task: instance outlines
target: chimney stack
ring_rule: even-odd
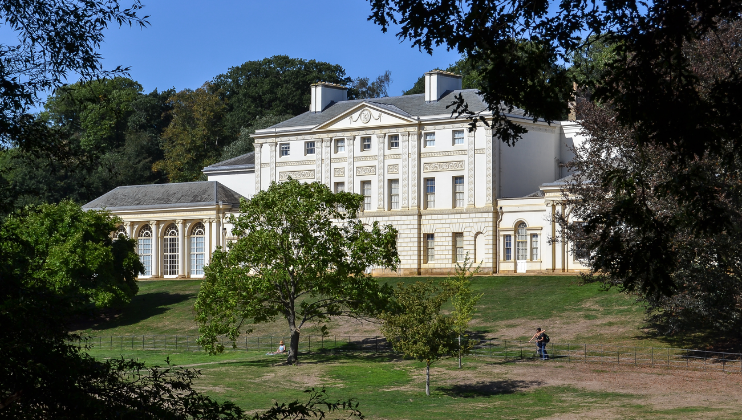
[[[437,102],[447,91],[460,90],[462,89],[462,76],[453,73],[440,70],[435,70],[425,73],[425,102]]]
[[[310,112],[322,112],[330,103],[334,102],[347,101],[347,88],[343,86],[335,84],[323,82],[319,82],[311,85],[311,97]]]

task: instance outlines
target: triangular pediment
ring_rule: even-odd
[[[347,111],[328,121],[317,126],[313,130],[357,129],[363,129],[369,127],[373,127],[415,123],[413,118],[400,109],[390,105],[367,102],[362,102]]]

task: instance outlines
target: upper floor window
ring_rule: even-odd
[[[345,151],[345,139],[336,139],[335,142],[335,153],[344,153]]]
[[[392,149],[399,148],[399,136],[398,134],[394,134],[389,136],[389,148]]]
[[[453,177],[454,197],[454,207],[459,208],[464,207],[464,176],[458,177]]]
[[[335,193],[338,193],[345,192],[345,183],[343,182],[336,182],[335,185]]]
[[[289,156],[290,152],[290,144],[288,143],[283,143],[281,144],[280,145],[280,155],[281,157],[285,156]]]
[[[364,200],[364,210],[371,210],[371,182],[369,181],[365,181],[361,182],[361,189]]]
[[[399,201],[399,180],[389,180],[389,203],[390,209],[395,210],[400,208]]]
[[[361,140],[361,150],[363,151],[367,151],[371,150],[371,137],[362,137]]]
[[[309,141],[305,142],[305,154],[308,155],[314,155],[315,153],[315,142],[313,141]]]
[[[453,133],[453,144],[456,145],[463,145],[464,143],[464,130],[454,130]]]
[[[435,178],[429,178],[425,180],[425,188],[426,208],[435,208]]]
[[[424,133],[425,148],[426,147],[434,147],[435,145],[435,134],[436,133],[433,132],[429,133]]]

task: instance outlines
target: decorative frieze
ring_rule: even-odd
[[[402,154],[387,154],[386,156],[385,154],[385,159],[400,159],[402,158]]]
[[[376,166],[358,166],[360,167],[356,167],[356,175],[358,176],[371,175],[376,175]]]
[[[355,162],[364,161],[373,161],[377,160],[377,156],[357,156],[359,157],[355,157],[354,160]]]
[[[345,175],[345,168],[343,167],[337,167],[333,169],[333,175],[336,177],[344,177]]]
[[[485,149],[483,148],[479,148],[481,149],[475,149],[475,154],[485,154]]]
[[[347,158],[345,157],[341,158],[332,158],[330,159],[331,163],[340,163],[347,162]]]
[[[459,150],[457,151],[447,151],[433,152],[429,152],[421,153],[420,156],[421,158],[432,157],[455,156],[456,155],[466,155],[468,151],[464,150]]]
[[[314,165],[316,161],[314,160],[306,160],[302,161],[297,161],[279,162],[275,165],[278,167],[294,166],[307,165]]]
[[[302,171],[285,171],[279,173],[279,181],[285,181],[290,177],[294,179],[315,179],[315,170],[304,170]]]
[[[269,168],[270,166],[270,164],[268,163],[261,163],[260,166],[262,168]]]
[[[423,163],[423,172],[433,172],[448,171],[465,170],[464,160],[460,161],[442,162]]]
[[[392,174],[398,174],[399,172],[399,164],[391,164],[387,166],[387,173]]]

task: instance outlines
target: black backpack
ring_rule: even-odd
[[[547,343],[551,342],[549,337],[546,333],[542,333],[542,342]]]

